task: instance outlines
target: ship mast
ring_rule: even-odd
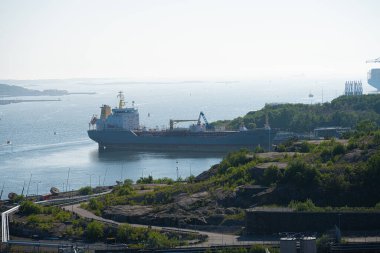
[[[119,93],[117,97],[119,98],[119,109],[123,109],[123,108],[125,105],[124,96],[122,91],[119,91]]]

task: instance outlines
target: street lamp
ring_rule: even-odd
[[[90,177],[90,188],[92,185],[92,181],[91,183],[92,177],[92,175],[95,175],[92,173],[88,173],[85,175],[89,175]]]
[[[179,176],[179,172],[178,165],[178,161],[176,161],[176,168],[177,180],[178,182]]]
[[[37,181],[35,182],[37,186],[37,191],[36,195],[38,196],[38,191],[39,185],[41,182],[42,181]]]
[[[142,178],[144,178],[144,170],[147,168],[142,168]]]
[[[339,230],[341,230],[341,219],[340,218],[342,214],[340,212],[338,215],[338,220]]]

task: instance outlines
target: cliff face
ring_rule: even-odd
[[[344,230],[355,231],[365,230],[363,231],[376,230],[380,227],[380,212],[298,212],[290,210],[275,208],[257,208],[246,210],[246,227],[248,233],[259,234],[270,234],[282,232],[297,232],[312,231],[323,232],[327,230],[332,229],[337,226]]]

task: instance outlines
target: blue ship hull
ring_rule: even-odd
[[[267,150],[270,149],[276,131],[265,129],[257,129],[246,131],[195,132],[185,131],[162,131],[158,132],[117,130],[88,130],[88,136],[99,144],[99,149],[119,149],[142,150],[173,150],[220,151],[235,150],[243,148],[253,149],[259,145]]]

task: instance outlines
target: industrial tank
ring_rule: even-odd
[[[317,253],[316,240],[316,238],[314,237],[302,237],[300,241],[300,252],[303,253]]]
[[[296,253],[297,251],[297,242],[296,238],[290,238],[286,237],[288,238],[281,238],[280,241],[280,252],[283,253]]]
[[[368,73],[368,83],[372,86],[376,88],[378,90],[380,90],[380,69],[378,68],[373,68],[375,69],[371,69]]]

